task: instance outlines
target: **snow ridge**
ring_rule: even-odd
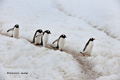
[[[94,28],[98,30],[103,32],[108,36],[119,41],[120,41],[120,40],[117,36],[113,35],[109,32],[108,31],[103,29],[99,29],[98,26],[97,26],[93,24],[88,21],[89,22],[85,21]]]

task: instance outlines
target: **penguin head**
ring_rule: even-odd
[[[18,28],[19,28],[19,25],[17,24],[13,27]]]
[[[59,37],[62,38],[67,38],[66,35],[63,34]]]
[[[38,30],[36,31],[40,33],[44,32],[40,29]]]
[[[52,33],[48,30],[44,31],[44,33],[50,34]]]
[[[90,41],[94,41],[96,39],[94,38],[90,38]]]

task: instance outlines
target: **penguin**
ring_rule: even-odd
[[[57,47],[55,47],[61,51],[63,50],[65,43],[65,38],[67,38],[66,35],[62,34],[63,35],[59,35],[61,36],[51,44],[55,44],[53,43],[57,42]]]
[[[17,38],[19,35],[19,25],[17,23],[14,27],[8,30],[7,31],[7,32],[12,31],[13,31],[13,33],[11,37]]]
[[[95,39],[94,38],[90,38],[86,44],[82,52],[79,53],[83,54],[84,57],[85,55],[85,54],[90,56],[93,46],[93,42]]]
[[[42,39],[43,33],[44,32],[40,29],[36,30],[36,31],[33,38],[33,42],[31,43],[34,43],[36,45],[41,45],[43,43],[41,37]]]
[[[43,33],[42,42],[43,40],[43,46],[47,46],[46,45],[48,41],[49,35],[50,34],[52,33],[48,30],[45,30]]]

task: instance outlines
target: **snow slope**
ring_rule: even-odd
[[[41,48],[33,45],[27,41],[23,39],[16,39],[8,37],[2,36],[0,35],[1,38],[0,43],[1,44],[0,49],[1,53],[0,54],[0,61],[4,67],[5,67],[7,72],[13,71],[14,72],[28,72],[28,75],[10,75],[11,79],[12,80],[15,78],[15,79],[20,80],[27,79],[32,80],[41,79],[57,80],[63,80],[68,78],[75,79],[77,76],[78,78],[81,71],[82,71],[79,67],[79,65],[72,56],[67,54],[63,52],[50,50],[46,48],[42,47]]]
[[[114,28],[113,25],[119,25],[119,23],[110,23],[114,19],[119,21],[119,17],[118,12],[120,11],[116,8],[119,8],[116,3],[116,1],[110,0],[108,7],[104,7],[108,2],[108,0],[105,1],[101,8],[100,6],[103,2],[99,0],[97,1],[93,0],[94,3],[89,0],[88,1],[78,0],[65,0],[67,1],[61,0],[19,0],[2,0],[0,8],[1,11],[0,16],[0,34],[7,34],[6,31],[13,26],[18,23],[20,26],[20,34],[19,39],[16,39],[1,35],[0,36],[0,62],[4,71],[2,72],[13,71],[18,71],[16,72],[26,71],[30,74],[26,75],[5,75],[13,80],[13,79],[20,80],[26,79],[31,80],[43,80],[47,79],[52,80],[89,80],[87,79],[96,80],[120,80],[120,69],[119,71],[120,63],[120,40],[116,40],[120,37],[118,31],[119,27]],[[66,34],[67,37],[64,52],[56,51],[47,48],[35,46],[28,42],[31,41],[35,32],[39,28],[44,30],[48,29],[52,33],[49,38],[49,45],[62,34]],[[84,57],[79,55],[84,46],[88,40],[91,36],[95,38],[93,51],[90,57]],[[111,26],[104,31],[106,22]],[[110,37],[105,32],[109,30]],[[117,36],[115,39],[110,35]],[[111,4],[113,8],[109,8]],[[97,13],[93,12],[97,10]],[[115,10],[111,13],[109,13],[113,10]],[[100,17],[104,15],[106,17]],[[97,30],[102,29],[103,31]],[[110,18],[109,20],[106,18]],[[9,35],[12,33],[8,33]]]
[[[120,1],[118,0],[91,0],[93,1],[89,0],[64,0],[66,1],[62,0],[53,0],[56,2],[56,6],[60,9],[62,10],[69,15],[79,18],[84,20],[92,26],[98,29],[98,30],[102,30],[103,31],[108,35],[119,40],[120,40],[120,35],[119,31],[120,27],[119,28],[120,22],[120,8],[119,4],[120,6]],[[69,6],[68,4],[69,1]]]

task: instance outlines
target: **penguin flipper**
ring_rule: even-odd
[[[7,30],[7,32],[14,30],[14,28],[10,28],[12,29]]]
[[[51,44],[53,44],[59,40],[58,38],[57,40],[56,40]]]

